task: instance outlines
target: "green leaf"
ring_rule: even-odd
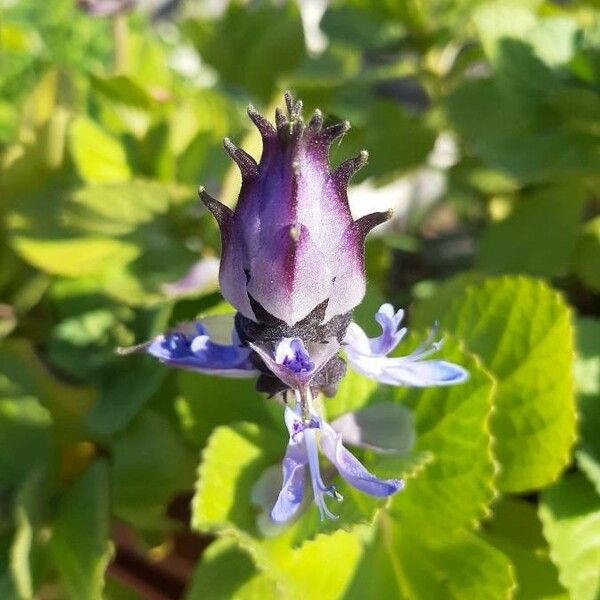
[[[64,383],[55,377],[37,355],[29,341],[22,339],[5,340],[0,350],[0,360],[3,367],[3,377],[0,377],[0,394],[5,397],[18,399],[18,408],[13,414],[21,414],[27,421],[41,423],[46,419],[41,415],[46,411],[40,411],[36,401],[32,402],[35,397],[48,410],[63,441],[81,437],[81,417],[90,408],[96,393],[89,388],[80,387]],[[6,404],[6,415],[10,414],[10,404]]]
[[[149,181],[136,181],[125,184],[93,185],[72,191],[54,190],[47,199],[39,193],[26,196],[10,204],[9,223],[10,242],[17,253],[36,267],[49,273],[71,277],[90,275],[102,276],[105,291],[129,304],[155,304],[164,300],[159,284],[175,281],[180,278],[198,257],[186,248],[177,233],[184,228],[182,211],[193,196],[189,188]]]
[[[595,600],[600,592],[600,498],[592,486],[582,474],[570,474],[558,483],[542,492],[539,515],[543,525],[544,534],[550,546],[550,556],[558,568],[561,583],[569,590],[571,600]]]
[[[495,407],[491,428],[496,441],[494,450],[501,467],[498,479],[499,488],[506,491],[523,491],[538,488],[554,481],[568,462],[575,435],[575,415],[573,381],[573,330],[570,311],[561,296],[542,282],[524,277],[500,277],[486,279],[482,283],[469,285],[444,308],[437,306],[442,327],[464,341],[468,350],[480,356],[484,367],[494,376],[498,385],[494,403]],[[415,324],[425,324],[421,315],[429,316],[433,311],[427,302],[437,303],[434,299],[423,303],[414,313]]]
[[[411,114],[404,107],[389,101],[371,101],[369,110],[363,117],[364,122],[361,126],[351,129],[346,138],[333,155],[336,163],[357,154],[366,147],[369,153],[369,163],[355,176],[354,181],[360,181],[372,176],[383,183],[388,182],[392,174],[401,175],[423,164],[433,147],[437,134],[427,123]],[[404,143],[408,139],[412,140],[410,144]]]
[[[578,466],[588,477],[600,495],[600,438],[597,434],[600,430],[600,320],[590,318],[581,318],[576,321],[577,343],[577,357],[575,363],[575,379],[578,393],[579,423],[579,446],[575,453]]]
[[[259,572],[248,554],[241,550],[231,539],[221,539],[212,543],[203,554],[200,562],[194,572],[193,577],[186,595],[186,600],[267,600],[279,598],[275,585],[266,575]]]
[[[481,273],[474,271],[466,271],[445,280],[438,286],[434,288],[432,294],[423,299],[415,305],[414,310],[411,314],[411,325],[417,327],[424,327],[431,328],[441,317],[448,309],[450,305],[456,298],[461,297],[468,286],[481,282],[485,279]]]
[[[74,600],[96,600],[101,597],[104,584],[104,574],[113,553],[112,545],[109,539],[110,516],[109,507],[109,484],[107,464],[102,460],[96,460],[87,469],[82,476],[77,479],[65,493],[60,502],[50,544],[50,550],[68,597]]]
[[[220,426],[214,430],[202,455],[202,460],[199,467],[196,491],[192,504],[192,526],[198,530],[213,531],[234,527],[258,534],[256,526],[257,509],[251,505],[250,498],[252,487],[272,461],[271,457],[283,454],[287,439],[282,430],[280,435],[273,431],[248,423],[242,423],[230,427]]]
[[[110,367],[110,371],[103,375],[101,394],[98,400],[89,412],[86,418],[87,429],[95,436],[106,437],[119,431],[129,423],[158,389],[169,373],[167,368],[157,364],[146,356],[121,357],[121,363]]]
[[[495,495],[494,479],[496,470],[491,448],[490,420],[494,387],[492,379],[481,367],[476,358],[462,350],[457,341],[448,337],[439,357],[462,366],[469,371],[470,379],[462,385],[422,389],[394,388],[394,398],[412,409],[417,435],[415,451],[430,453],[434,458],[415,479],[408,482],[404,490],[392,498],[390,511],[402,524],[419,523],[423,530],[433,530],[436,536],[459,528],[471,526],[487,514],[487,507]]]
[[[47,500],[47,482],[42,471],[38,469],[30,474],[20,489],[16,497],[14,507],[14,515],[16,530],[12,544],[10,555],[10,568],[13,582],[20,598],[33,598],[38,588],[40,581],[41,554],[48,539],[48,529],[42,529],[43,524],[45,504]]]
[[[480,268],[494,273],[523,273],[537,276],[550,277],[566,274],[568,269],[578,230],[584,203],[587,197],[586,191],[582,181],[566,181],[559,184],[537,189],[526,197],[520,198],[513,213],[500,222],[490,224],[485,231],[481,244],[478,260]]]
[[[74,239],[35,239],[25,235],[14,236],[12,243],[15,250],[28,262],[39,269],[52,274],[68,276],[77,276],[95,273],[116,262],[128,262],[140,255],[140,250],[128,243],[105,238],[93,237]]]
[[[250,379],[231,379],[186,372],[181,372],[176,376],[181,394],[176,401],[176,409],[179,416],[182,428],[188,440],[195,445],[203,446],[216,426],[243,421],[251,422],[272,428],[280,426],[280,410],[274,402],[266,399],[255,390],[255,381]]]
[[[554,65],[567,64],[571,59],[576,49],[576,37],[578,25],[574,19],[566,17],[549,17],[542,19],[537,19],[530,7],[522,6],[517,3],[504,1],[485,4],[478,9],[473,17],[486,52],[493,59],[497,56],[498,46],[506,37],[518,39],[528,43],[538,57],[548,64]]]
[[[573,268],[575,273],[584,284],[592,291],[596,293],[600,293],[600,217],[596,217],[587,223],[580,234],[575,247],[573,258]]]
[[[240,5],[231,3],[222,19],[217,22],[197,21],[189,21],[186,28],[194,44],[205,61],[216,69],[223,81],[231,85],[239,86],[267,103],[275,84],[280,77],[294,68],[299,62],[304,52],[304,39],[302,25],[297,9],[292,3],[286,3],[279,7],[264,5],[254,7],[251,11]],[[222,43],[227,38],[227,44]]]
[[[91,80],[92,88],[100,102],[102,113],[102,121],[110,125],[119,132],[130,132],[139,137],[146,133],[150,125],[153,110],[158,104],[147,91],[131,79],[123,75],[106,77],[92,76]]]
[[[350,6],[339,6],[331,6],[323,16],[320,26],[330,40],[359,48],[372,48],[395,42],[404,32],[404,28],[400,22],[393,22],[389,20],[378,18],[373,14]]]
[[[344,600],[352,600],[369,597],[376,588],[379,600],[394,600],[398,598],[409,598],[413,600],[439,600],[475,598],[483,600],[504,600],[512,595],[514,580],[511,564],[502,553],[473,534],[459,531],[451,536],[424,536],[416,523],[407,528],[382,514],[375,539],[365,549],[362,560],[357,569],[353,580],[343,596]]]
[[[498,50],[498,44],[503,38],[510,37],[522,39],[536,24],[536,19],[530,7],[504,1],[487,3],[477,9],[473,15],[473,19],[483,46],[488,56],[494,58]]]
[[[483,524],[482,537],[505,554],[514,566],[517,585],[515,597],[521,600],[568,600],[568,596],[558,581],[558,573],[548,556],[549,550],[542,533],[541,524],[538,519],[535,505],[521,500],[505,498],[495,505],[493,519]]]
[[[321,535],[297,548],[290,550],[289,540],[287,536],[281,536],[259,545],[246,539],[240,542],[252,555],[259,568],[265,572],[276,581],[283,597],[298,600],[308,598],[318,598],[322,600],[333,600],[338,598],[350,587],[355,570],[363,552],[361,533],[339,529],[330,535]]]
[[[561,176],[592,176],[599,171],[600,157],[594,126],[600,116],[600,103],[587,93],[592,91],[570,85],[537,56],[531,44],[513,37],[502,37],[497,45],[494,76],[477,80],[467,79],[446,98],[444,105],[452,123],[466,139],[472,152],[490,166],[524,182],[552,181]],[[586,98],[575,107],[573,98]]]
[[[127,157],[123,146],[114,138],[93,121],[85,117],[75,117],[71,123],[69,133],[69,146],[72,157],[78,172],[82,179],[90,183],[117,183],[129,180],[132,174],[127,161]]]
[[[36,467],[53,464],[55,457],[55,448],[53,440],[51,415],[48,410],[42,406],[38,400],[30,396],[23,395],[17,398],[0,398],[0,438],[2,442],[0,446],[0,487],[7,490],[17,487]],[[4,387],[6,382],[3,373],[0,377],[0,387]],[[3,388],[2,397],[6,393]]]
[[[112,466],[110,477],[112,493],[113,511],[116,516],[143,529],[160,529],[163,524],[168,501],[177,493],[190,488],[193,482],[194,464],[190,453],[167,421],[154,411],[145,411],[132,425],[115,440],[111,446]]]
[[[361,177],[373,176],[378,177],[388,177],[392,173],[399,173],[421,165],[433,148],[437,132],[427,127],[423,121],[410,116],[406,110],[391,102],[377,102],[371,108],[365,134],[364,143],[369,152],[370,159],[368,164],[361,172]],[[410,144],[405,143],[405,140],[411,140]]]

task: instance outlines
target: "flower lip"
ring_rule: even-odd
[[[460,366],[441,360],[424,360],[442,348],[442,340],[435,341],[438,329],[436,322],[427,339],[415,350],[405,357],[386,356],[394,350],[406,333],[406,328],[400,328],[403,311],[394,312],[392,305],[383,304],[375,316],[382,328],[382,334],[377,338],[369,338],[359,325],[351,323],[348,328],[343,343],[347,358],[352,368],[364,376],[389,385],[404,385],[416,387],[435,385],[454,385],[462,383],[468,379],[468,372]]]
[[[290,436],[288,447],[282,466],[283,479],[280,492],[271,511],[271,519],[275,522],[286,522],[296,515],[302,502],[304,489],[302,483],[306,466],[308,467],[315,503],[322,518],[338,519],[338,517],[330,511],[324,499],[329,496],[340,502],[344,499],[333,485],[326,486],[321,475],[318,454],[319,448],[336,468],[343,479],[357,489],[369,495],[380,498],[389,497],[404,488],[404,480],[381,480],[370,473],[343,445],[341,435],[310,409],[308,418],[303,416],[300,402],[301,394],[296,393],[297,401],[295,409],[286,406],[284,417]],[[309,390],[306,390],[309,408],[312,402]]]
[[[305,373],[313,371],[315,367],[315,363],[310,360],[310,357],[301,339],[299,338],[284,338],[278,345],[276,350],[275,361],[291,371],[295,373]]]
[[[235,329],[231,330],[231,344],[216,343],[209,334],[202,322],[185,322],[180,324],[172,330],[157,336],[144,343],[131,347],[118,349],[119,354],[128,354],[140,352],[145,352],[168,365],[207,374],[213,374],[236,378],[247,377],[255,377],[260,373],[250,360],[251,350],[241,345]],[[233,321],[224,316],[220,320],[229,320],[232,327]],[[218,318],[212,317],[213,321]]]
[[[336,356],[340,348],[338,340],[334,337],[322,342],[308,342],[306,347],[301,338],[285,338],[279,341],[273,351],[273,343],[260,344],[249,342],[250,348],[256,352],[268,370],[277,378],[291,389],[298,390],[306,388],[320,371],[325,367],[330,360]]]

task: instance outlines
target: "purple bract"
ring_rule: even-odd
[[[368,231],[388,218],[390,213],[372,213],[354,221],[349,208],[346,189],[352,175],[367,162],[366,151],[331,171],[328,162],[329,146],[349,129],[347,121],[323,129],[323,117],[318,110],[305,126],[301,103],[286,93],[287,115],[277,109],[275,127],[251,106],[247,112],[262,136],[263,152],[259,162],[226,139],[225,148],[241,170],[242,185],[238,203],[233,211],[200,189],[200,197],[220,225],[222,247],[219,279],[222,294],[237,311],[228,325],[229,339],[217,341],[206,321],[182,324],[173,330],[123,352],[144,351],[171,366],[229,377],[258,377],[257,389],[280,397],[286,405],[285,416],[290,438],[283,464],[283,483],[270,517],[277,522],[287,521],[297,514],[304,495],[305,472],[308,467],[315,502],[323,517],[334,517],[325,504],[325,496],[342,499],[333,486],[324,484],[320,471],[318,451],[322,451],[346,482],[374,497],[388,497],[403,488],[402,479],[378,480],[345,448],[344,443],[360,446],[380,453],[389,451],[367,428],[376,414],[382,432],[397,424],[399,406],[374,405],[369,418],[351,413],[329,425],[313,400],[314,394],[333,395],[347,367],[339,355],[342,350],[349,365],[362,375],[388,385],[426,386],[459,384],[469,377],[464,368],[442,360],[425,360],[441,347],[434,330],[424,344],[407,356],[391,356],[407,332],[401,325],[404,313],[385,303],[374,316],[382,329],[379,337],[371,338],[352,320],[352,311],[365,295],[364,242]]]

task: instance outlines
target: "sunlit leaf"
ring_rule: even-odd
[[[419,522],[424,530],[431,530],[436,537],[462,527],[469,527],[487,514],[489,504],[496,494],[494,481],[496,473],[496,467],[492,453],[491,423],[492,403],[495,399],[494,382],[473,356],[465,352],[455,340],[447,339],[440,357],[460,365],[469,371],[470,379],[461,385],[424,389],[394,388],[394,398],[413,409],[417,437],[415,451],[432,453],[433,459],[414,481],[409,481],[405,490],[393,497],[390,511],[404,526]]]
[[[84,117],[78,117],[70,123],[69,140],[69,145],[71,153],[79,174],[83,180],[92,183],[115,183],[127,181],[131,178],[131,171],[128,165],[125,151],[122,145],[114,138],[93,121]]]
[[[389,517],[382,515],[375,538],[366,548],[353,580],[345,594],[340,596],[346,600],[351,600],[369,597],[375,588],[381,600],[393,600],[399,598],[409,598],[413,600],[438,600],[472,598],[502,600],[511,597],[515,584],[512,566],[505,555],[472,533],[458,532],[449,536],[423,536],[416,522],[407,528],[401,527]]]
[[[422,304],[414,313],[415,323],[424,325],[422,314],[437,312],[442,326],[464,341],[468,350],[480,356],[484,368],[490,372],[497,382],[491,431],[495,438],[494,453],[501,466],[498,478],[500,489],[507,491],[522,491],[536,488],[554,481],[568,462],[575,435],[575,408],[572,371],[573,365],[573,330],[570,311],[561,296],[541,281],[520,277],[499,277],[468,285],[446,305],[437,304],[435,298]]]

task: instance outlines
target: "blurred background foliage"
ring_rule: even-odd
[[[129,11],[102,18],[68,0],[0,0],[0,599],[261,598],[559,599],[594,600],[600,593],[600,301],[600,6],[593,0],[490,2],[479,0],[303,0],[298,2],[138,1]],[[416,443],[404,456],[385,461],[364,456],[373,471],[407,476],[408,488],[385,506],[347,494],[337,523],[321,525],[311,510],[285,531],[270,531],[260,513],[260,482],[281,458],[285,440],[279,407],[254,392],[252,383],[169,371],[145,357],[117,358],[114,348],[139,342],[175,323],[205,313],[226,311],[216,283],[219,232],[194,195],[199,182],[232,206],[240,181],[220,145],[225,134],[256,155],[261,144],[243,111],[250,101],[270,115],[287,88],[304,100],[307,113],[320,106],[329,122],[349,118],[353,127],[330,157],[334,165],[367,147],[371,162],[356,176],[349,194],[355,216],[393,206],[395,218],[367,242],[369,293],[355,317],[372,331],[371,316],[383,297],[410,309],[410,325],[422,334],[438,318],[447,334],[443,355],[470,368],[468,384],[454,389],[390,390],[350,374],[326,409],[331,417],[387,399],[407,406]],[[124,567],[124,526],[130,548],[159,571],[172,554],[186,565],[176,585],[134,582]],[[192,559],[179,543],[190,525],[200,536]]]

